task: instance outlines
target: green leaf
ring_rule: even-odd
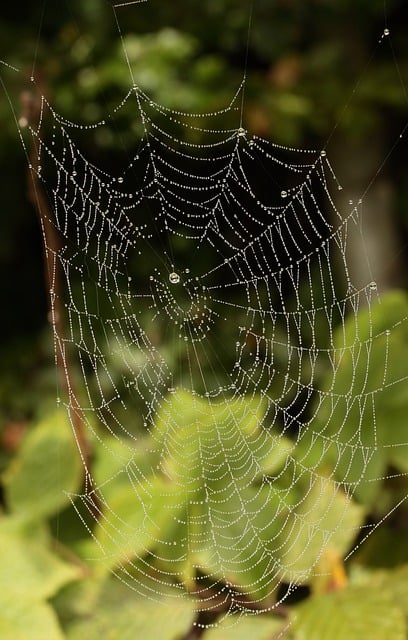
[[[229,487],[225,487],[206,500],[198,501],[194,510],[190,508],[189,517],[189,562],[200,569],[200,572],[226,580],[244,590],[246,595],[257,600],[271,597],[280,582],[274,563],[274,558],[279,558],[281,520],[270,516],[276,514],[278,507],[275,495],[268,487],[252,488],[237,488],[233,493]]]
[[[293,462],[277,482],[260,482],[263,476],[276,474],[293,452],[293,443],[286,439],[281,440],[263,428],[264,404],[259,398],[239,398],[216,403],[181,391],[169,396],[163,404],[150,439],[157,444],[152,451],[150,441],[144,451],[131,455],[131,447],[124,450],[116,441],[109,442],[109,449],[115,451],[114,465],[110,468],[104,450],[96,456],[99,485],[94,492],[82,497],[84,506],[100,512],[94,532],[96,544],[86,552],[102,561],[99,566],[107,568],[122,567],[130,562],[146,584],[155,579],[146,574],[158,570],[162,576],[177,576],[178,580],[192,588],[196,572],[228,581],[255,599],[265,599],[272,596],[281,578],[308,580],[310,570],[318,561],[322,552],[328,548],[342,557],[362,523],[363,509],[354,504],[333,481],[322,476],[314,476],[314,482],[308,482],[309,475],[293,484]]]
[[[55,612],[44,600],[53,596],[64,586],[79,578],[79,570],[61,560],[47,549],[48,540],[43,528],[35,525],[28,527],[27,522],[8,517],[0,520],[0,546],[1,552],[0,575],[0,637],[4,640],[64,640]]]
[[[134,468],[137,466],[139,474],[141,478],[146,478],[152,475],[156,469],[156,462],[157,454],[152,448],[152,442],[150,438],[144,437],[133,440],[124,438],[118,439],[110,435],[99,442],[95,448],[94,458],[92,466],[92,477],[95,485],[99,487],[109,481],[109,492],[117,480],[119,485],[120,483],[127,482],[126,469],[129,465]],[[116,475],[116,480],[113,480]]]
[[[90,616],[93,614],[102,590],[107,580],[111,578],[111,574],[106,572],[104,573],[95,571],[86,575],[79,581],[72,582],[63,587],[52,599],[51,603],[57,614],[62,626],[71,622],[75,619]]]
[[[232,615],[224,619],[214,628],[208,629],[204,635],[205,640],[272,640],[273,637],[279,638],[279,632],[285,628],[285,622],[279,617],[263,614],[261,615],[246,615],[240,616]]]
[[[107,583],[101,594],[100,599],[92,614],[82,621],[78,621],[68,625],[66,631],[67,640],[109,640],[134,640],[138,639],[149,640],[175,640],[186,634],[194,619],[194,602],[187,597],[180,597],[180,592],[177,597],[163,597],[160,602],[138,596],[136,592],[117,581],[111,578]]]
[[[6,598],[2,595],[0,598],[0,636],[2,640],[64,640],[64,636],[60,628],[56,615],[51,606],[45,603],[38,602],[32,603],[28,606],[24,599],[20,600],[15,598]]]
[[[278,498],[271,486],[248,487],[249,480],[257,481],[264,475],[281,467],[293,446],[286,440],[279,446],[278,438],[261,427],[266,407],[260,398],[235,398],[221,402],[206,401],[182,391],[169,398],[157,421],[158,441],[163,447],[163,470],[185,498],[187,509],[182,519],[186,523],[184,534],[180,531],[175,543],[179,556],[178,566],[165,547],[160,551],[169,564],[167,570],[177,567],[187,583],[191,581],[196,569],[207,575],[229,580],[255,599],[263,599],[271,595],[278,583],[274,558],[279,555],[278,536],[282,521],[274,516],[282,510],[283,498]],[[188,553],[183,552],[182,539],[188,539]]]
[[[303,449],[313,438],[314,444],[312,451],[320,450],[336,471],[336,478],[355,487],[355,495],[363,503],[371,506],[376,497],[381,478],[386,474],[386,467],[391,461],[404,471],[408,456],[406,398],[406,385],[408,354],[408,324],[402,321],[408,314],[408,298],[405,293],[394,291],[382,297],[381,303],[367,305],[356,317],[350,316],[335,336],[334,345],[336,349],[333,368],[328,369],[322,388],[328,392],[319,405],[312,429],[303,439]]]
[[[133,457],[129,448],[125,450],[116,442],[103,443],[103,450],[96,453],[96,477],[101,484],[95,489],[94,507],[102,511],[93,533],[102,552],[96,553],[95,544],[92,555],[102,557],[102,565],[113,567],[132,561],[134,567],[144,557],[144,566],[156,567],[164,575],[178,575],[178,579],[192,586],[197,568],[212,576],[227,577],[256,598],[270,596],[278,581],[271,563],[281,524],[279,519],[270,518],[279,510],[281,502],[269,486],[248,487],[248,477],[259,481],[264,474],[275,472],[282,467],[289,452],[293,447],[289,440],[281,441],[261,427],[265,409],[261,398],[241,398],[220,402],[207,401],[181,391],[169,396],[163,404],[152,434],[156,445],[153,451],[149,442],[142,452],[137,450]],[[114,466],[109,467],[104,445],[115,452]],[[86,507],[92,508],[92,494],[82,500]],[[271,585],[271,572],[275,579]],[[201,458],[202,451],[209,451]]]
[[[293,621],[291,636],[292,640],[360,640],[364,639],[375,640],[406,640],[406,626],[402,610],[391,599],[387,594],[369,588],[356,587],[318,597],[313,597],[295,609],[292,617]]]
[[[69,421],[65,411],[61,410],[49,416],[33,428],[24,441],[18,454],[12,462],[4,475],[5,494],[7,503],[11,511],[29,519],[36,519],[50,516],[69,504],[69,498],[65,492],[76,492],[81,484],[83,474],[80,458]]]
[[[401,608],[408,619],[408,563],[393,570],[380,570],[366,573],[358,584],[373,589],[381,593],[385,592],[395,604]]]
[[[0,575],[0,604],[5,594],[19,602],[38,602],[54,595],[62,586],[79,577],[79,570],[61,560],[54,554],[50,552],[42,541],[35,536],[31,538],[28,533],[17,524],[13,527],[10,526],[9,519],[5,518],[0,523],[0,546],[1,552]]]
[[[95,559],[101,560],[101,564],[106,567],[112,567],[118,564],[131,561],[136,557],[143,556],[158,545],[163,537],[171,536],[171,531],[175,520],[183,507],[182,497],[176,487],[167,482],[160,477],[153,478],[138,484],[138,477],[132,473],[132,468],[128,467],[125,471],[121,472],[124,476],[121,482],[117,482],[117,475],[112,481],[112,485],[108,482],[95,494],[95,500],[101,510],[94,533],[96,543],[95,548]],[[85,501],[85,505],[89,508],[89,501]],[[133,470],[137,475],[137,468]]]
[[[266,432],[261,426],[266,407],[264,401],[259,397],[245,398],[232,398],[223,402],[207,401],[184,391],[179,391],[168,398],[163,404],[154,428],[164,462],[164,471],[178,486],[183,487],[189,495],[202,488],[204,481],[212,483],[226,471],[239,483],[246,485],[249,476],[255,477],[255,463],[260,473],[262,463],[268,456],[276,439]],[[282,456],[280,452],[276,454],[280,461]],[[270,459],[267,464],[274,465]]]
[[[308,579],[309,572],[319,561],[323,552],[331,551],[340,557],[344,555],[358,532],[364,517],[364,509],[347,497],[338,485],[327,478],[317,476],[307,490],[300,503],[294,510],[282,528],[281,538],[282,540],[281,561],[285,571],[286,582],[294,581],[301,582]]]

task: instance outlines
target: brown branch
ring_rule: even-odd
[[[21,127],[29,127],[35,133],[32,137],[32,143],[29,150],[29,167],[27,175],[28,198],[36,210],[43,236],[44,275],[49,296],[49,305],[48,320],[52,325],[55,338],[56,360],[61,386],[67,396],[71,421],[80,455],[84,465],[86,478],[88,474],[90,459],[90,448],[87,440],[82,412],[76,397],[75,387],[68,355],[65,346],[64,316],[62,302],[63,297],[60,265],[58,254],[61,249],[61,243],[59,234],[53,222],[53,213],[39,176],[41,164],[41,146],[40,139],[42,96],[37,92],[23,92],[21,96],[22,114],[19,123]]]

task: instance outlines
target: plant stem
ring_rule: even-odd
[[[21,96],[22,112],[21,122],[29,126],[32,133],[32,143],[29,149],[29,167],[27,175],[28,197],[37,213],[43,236],[44,260],[44,273],[46,285],[49,295],[49,305],[48,320],[53,328],[57,369],[61,386],[68,399],[69,414],[76,442],[84,467],[86,486],[89,481],[90,457],[91,451],[86,435],[84,421],[81,409],[77,399],[74,380],[67,350],[65,337],[60,264],[58,257],[61,247],[61,243],[58,231],[53,221],[53,212],[40,179],[41,153],[40,133],[41,129],[42,97],[37,90],[36,93],[28,92],[23,92]]]

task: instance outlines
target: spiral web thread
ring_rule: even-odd
[[[357,290],[352,284],[345,254],[350,228],[359,223],[359,207],[351,203],[345,212],[338,211],[333,194],[341,188],[325,151],[301,150],[275,145],[243,129],[225,127],[226,116],[236,113],[238,123],[244,82],[224,110],[202,114],[183,113],[156,103],[135,83],[110,117],[89,127],[67,121],[43,97],[41,118],[53,124],[50,140],[32,128],[43,166],[37,169],[52,202],[52,221],[61,238],[60,248],[46,247],[64,281],[67,336],[55,334],[56,350],[75,356],[82,387],[80,392],[71,391],[66,409],[80,414],[92,440],[99,440],[112,464],[97,472],[88,467],[85,494],[73,497],[73,503],[97,543],[95,556],[135,591],[158,601],[163,594],[179,599],[194,593],[198,609],[216,609],[222,600],[230,611],[268,610],[319,569],[319,564],[334,540],[351,547],[365,521],[353,497],[361,486],[377,480],[376,455],[381,448],[406,446],[406,442],[384,443],[376,429],[376,407],[382,392],[406,382],[407,375],[390,376],[389,358],[392,336],[406,321],[405,317],[376,329],[373,308],[380,299],[375,281]],[[138,150],[124,167],[112,176],[87,160],[77,140],[109,126],[124,108],[130,109],[145,131]],[[129,518],[121,510],[120,491],[126,490]],[[362,311],[371,330],[365,335],[359,319]],[[346,385],[341,372],[351,363],[352,374]]]

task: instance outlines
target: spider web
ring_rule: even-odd
[[[377,406],[383,393],[406,382],[407,374],[389,367],[392,336],[407,322],[405,317],[391,318],[386,326],[379,323],[375,311],[380,300],[375,281],[356,289],[347,265],[347,243],[351,227],[359,224],[359,207],[351,203],[344,212],[336,207],[334,193],[341,188],[325,150],[303,150],[280,146],[248,133],[242,126],[243,82],[227,108],[207,114],[184,113],[155,103],[135,81],[113,114],[92,126],[69,122],[43,98],[41,120],[51,124],[50,137],[31,127],[42,164],[31,168],[43,182],[53,206],[50,222],[59,233],[60,247],[44,242],[55,267],[53,277],[63,279],[67,333],[61,335],[54,317],[56,352],[75,355],[81,387],[62,399],[71,415],[79,415],[90,437],[103,445],[104,459],[91,465],[78,444],[88,478],[83,494],[71,500],[95,541],[97,563],[107,567],[131,588],[149,598],[196,596],[197,609],[217,610],[223,602],[228,611],[270,610],[319,569],[326,552],[335,549],[341,556],[352,547],[364,522],[364,511],[353,498],[385,471],[378,460],[386,447],[402,448],[407,442],[386,440],[377,428]],[[88,135],[109,129],[124,108],[130,109],[144,130],[137,152],[113,175],[88,160],[82,148]],[[236,129],[224,126],[231,114],[238,120]],[[55,314],[57,293],[52,283],[50,294]]]

